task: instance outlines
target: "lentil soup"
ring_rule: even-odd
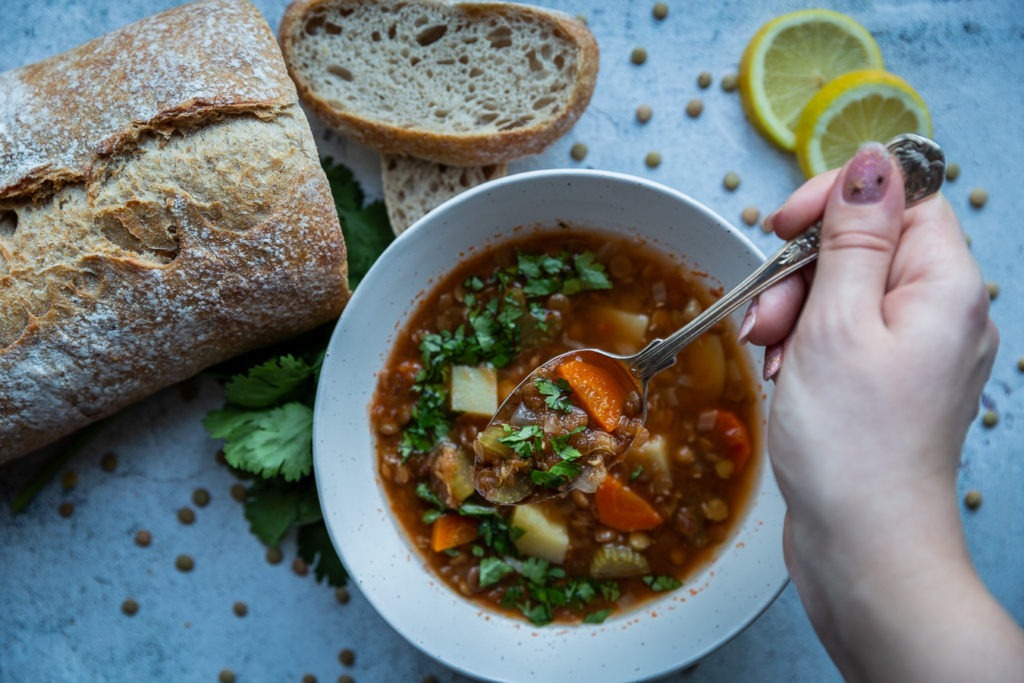
[[[722,546],[743,517],[760,464],[760,390],[730,322],[722,323],[682,351],[676,365],[657,376],[650,384],[647,418],[635,443],[592,492],[577,490],[542,502],[512,506],[493,505],[473,488],[473,444],[499,404],[531,370],[560,353],[591,346],[627,355],[690,321],[714,299],[700,277],[636,238],[570,228],[525,236],[470,255],[427,294],[398,334],[370,405],[380,476],[395,517],[432,572],[458,593],[493,610],[525,618],[534,623],[599,623],[616,611],[627,610],[680,586]],[[593,417],[563,384],[559,391],[546,387],[537,394],[551,407],[560,406],[584,426]],[[580,427],[555,437],[566,453],[586,451]],[[530,439],[514,433],[505,437],[505,446],[516,449]]]

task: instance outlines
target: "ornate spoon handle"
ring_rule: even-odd
[[[659,372],[673,365],[679,351],[745,303],[769,287],[816,259],[818,255],[821,225],[819,221],[785,244],[771,257],[739,284],[728,292],[690,323],[663,340],[655,340],[628,361],[636,375],[645,382]],[[887,144],[888,151],[900,162],[903,173],[906,205],[910,206],[937,192],[943,183],[945,165],[943,152],[939,146],[928,138],[913,134],[905,134],[892,139]]]

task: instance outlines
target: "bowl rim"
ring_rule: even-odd
[[[581,671],[578,663],[557,673],[550,670],[559,654],[536,645],[553,639],[592,649],[623,640],[641,649],[630,659],[659,646],[648,638],[628,637],[656,620],[667,626],[682,603],[699,604],[712,581],[723,582],[714,572],[735,547],[723,548],[683,584],[674,600],[669,594],[612,617],[599,627],[556,624],[538,628],[525,621],[489,611],[457,594],[433,574],[392,515],[385,493],[381,489],[374,441],[368,428],[364,436],[345,431],[354,425],[337,423],[337,373],[347,371],[367,375],[366,362],[346,364],[345,355],[337,350],[349,334],[360,332],[359,343],[371,342],[359,327],[367,317],[372,323],[372,302],[383,293],[376,284],[387,283],[388,269],[414,249],[454,230],[445,221],[452,213],[533,183],[562,182],[567,186],[595,184],[629,188],[662,196],[724,229],[730,241],[757,263],[765,258],[750,239],[705,205],[683,193],[652,180],[623,173],[585,169],[545,169],[514,174],[479,185],[457,195],[415,222],[388,246],[353,293],[332,334],[324,360],[314,408],[313,449],[316,486],[331,541],[359,589],[386,623],[421,651],[464,674],[489,680],[543,680],[553,675],[586,675],[589,680],[644,680],[660,676],[703,658],[739,634],[768,608],[789,582],[781,553],[781,526],[784,507],[766,453],[762,451],[760,477],[753,487],[745,519],[737,524],[727,544],[763,543],[765,537],[777,533],[777,552],[763,549],[758,563],[768,567],[742,614],[701,645],[675,659],[663,656],[656,665],[627,669],[599,660],[592,671]],[[369,440],[369,462],[360,465],[377,495],[363,500],[356,485],[339,480],[332,444],[339,438]],[[419,573],[415,601],[435,619],[449,617],[456,625],[486,625],[444,641],[431,629],[418,626],[415,606],[395,604],[403,600],[388,593],[387,578],[392,575],[411,580]],[[385,305],[411,313],[433,286],[455,265],[453,260],[416,285],[416,294],[399,302],[390,294]],[[438,649],[464,643],[464,639],[475,646],[483,642],[490,653],[499,645],[504,647],[493,655],[494,667],[479,657],[459,658]],[[372,386],[354,389],[353,397],[368,396],[354,422],[367,422],[378,371],[386,361],[391,348],[387,343],[373,372]],[[375,508],[346,521],[345,501],[335,505],[340,490]],[[404,550],[396,552],[395,539],[376,535],[370,549],[354,540],[381,528],[392,528]],[[764,503],[777,518],[758,522],[769,534],[756,527],[748,534],[749,516]],[[509,240],[512,229],[474,242],[489,245]],[[403,321],[400,317],[384,336],[390,341],[400,331]],[[524,669],[513,669],[516,652],[527,662]],[[764,387],[762,420],[770,388]],[[359,552],[386,553],[369,559]],[[364,348],[352,352],[367,356],[373,353]],[[390,543],[390,555],[379,548]],[[704,612],[720,612],[705,605]],[[494,629],[502,638],[487,634]]]

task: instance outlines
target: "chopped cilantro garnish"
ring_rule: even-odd
[[[545,396],[545,401],[548,407],[569,414],[572,410],[572,404],[568,397],[571,390],[569,383],[563,379],[558,379],[554,381],[543,377],[536,377],[535,384],[540,393]]]
[[[602,624],[610,614],[611,610],[606,608],[598,611],[587,614],[583,621],[586,624]]]
[[[643,582],[650,587],[652,591],[661,592],[674,590],[682,585],[680,581],[673,576],[665,575],[659,575],[655,576],[650,575],[642,577]]]
[[[514,572],[514,568],[502,560],[496,557],[484,557],[479,564],[479,583],[480,587],[485,588],[495,585],[508,575]]]
[[[333,164],[329,157],[320,161],[330,184],[332,194],[341,225],[346,247],[350,288],[355,289],[375,261],[394,238],[383,200],[364,205],[364,195],[350,170],[344,166]]]
[[[544,430],[538,425],[527,425],[519,429],[503,423],[504,436],[498,437],[497,442],[510,447],[521,458],[528,459],[542,453]]]
[[[629,481],[634,481],[640,477],[643,473],[644,469],[643,465],[637,465],[631,472],[629,476]]]

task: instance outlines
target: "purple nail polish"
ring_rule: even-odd
[[[869,204],[879,202],[885,194],[892,169],[888,153],[885,147],[879,143],[874,142],[863,144],[846,168],[843,183],[843,197],[848,202],[856,204]]]

